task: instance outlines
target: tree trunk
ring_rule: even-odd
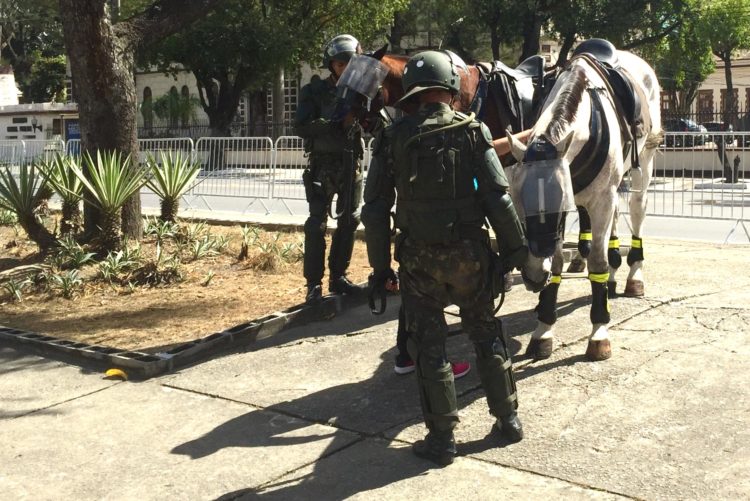
[[[493,62],[494,61],[500,60],[500,46],[499,27],[495,24],[493,24],[490,34],[491,38],[491,44]]]
[[[540,49],[540,41],[542,21],[542,18],[533,10],[529,12],[524,20],[523,27],[523,42],[522,53],[519,59],[519,63],[532,56],[539,53]]]
[[[727,124],[737,125],[735,119],[736,113],[734,113],[735,109],[732,75],[731,58],[731,53],[727,52],[721,56],[725,66],[726,94],[725,106],[723,112],[723,121]]]
[[[274,126],[273,136],[274,141],[278,136],[283,135],[284,125],[285,106],[284,85],[284,68],[279,68],[273,82],[273,93],[272,97],[273,111],[273,119],[272,119]]]
[[[563,42],[560,47],[557,62],[554,64],[558,67],[562,68],[568,60],[568,55],[574,44],[576,39],[575,33],[568,33],[563,36]]]
[[[36,243],[42,254],[46,254],[49,249],[54,245],[56,240],[54,235],[42,224],[37,219],[35,215],[21,216],[19,214],[19,223],[32,241]]]
[[[118,150],[134,159],[138,158],[138,145],[136,133],[136,93],[134,77],[134,48],[114,33],[105,0],[59,0],[65,43],[78,103],[82,151],[88,151],[93,156],[97,150]],[[141,204],[139,195],[133,195],[123,207],[123,229],[127,237],[137,239],[142,237]],[[101,216],[88,205],[84,210],[84,229],[87,234],[95,233]]]

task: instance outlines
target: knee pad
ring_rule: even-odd
[[[484,389],[491,414],[497,417],[507,416],[517,408],[517,399],[515,379],[512,369],[512,362],[506,344],[502,338],[497,337],[494,339],[475,343],[475,348],[477,355],[477,366],[481,382]]]

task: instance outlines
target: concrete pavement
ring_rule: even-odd
[[[392,369],[398,301],[391,301],[385,317],[373,317],[364,306],[332,319],[290,330],[234,353],[141,383],[107,381],[100,374],[0,347],[0,499],[407,499],[542,499],[740,499],[750,497],[750,283],[748,246],[720,246],[690,242],[645,240],[647,295],[642,299],[618,298],[612,301],[613,359],[590,364],[583,356],[589,331],[588,283],[584,275],[565,276],[560,291],[556,349],[551,359],[535,363],[521,356],[534,326],[535,297],[518,286],[508,294],[502,313],[515,355],[520,403],[527,438],[519,444],[498,448],[489,432],[492,425],[475,370],[457,382],[461,421],[457,430],[460,457],[453,466],[438,470],[411,455],[409,445],[424,435],[413,376],[396,376]],[[450,358],[473,360],[473,349],[464,335],[449,338]],[[626,271],[619,272],[621,291]]]

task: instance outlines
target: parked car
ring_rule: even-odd
[[[690,147],[703,144],[711,138],[706,134],[693,134],[692,133],[707,132],[706,127],[686,118],[680,118],[676,119],[665,119],[662,126],[664,131],[669,132],[676,132],[691,133],[691,134],[675,134],[667,135],[665,143],[667,147]]]
[[[705,127],[707,131],[716,132],[722,132],[729,133],[733,132],[733,128],[732,124],[728,124],[724,122],[715,121],[701,123],[701,125]],[[723,139],[726,144],[732,144],[735,140],[735,136],[732,134],[723,134],[721,135],[711,135],[710,140],[716,144],[719,140]]]

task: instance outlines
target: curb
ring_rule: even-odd
[[[266,339],[287,329],[318,321],[331,319],[343,311],[366,303],[368,297],[364,293],[351,296],[345,295],[328,295],[317,305],[300,304],[221,331],[173,347],[163,352],[153,353],[121,349],[114,347],[81,343],[0,325],[0,343],[30,350],[40,355],[57,359],[75,365],[82,365],[101,370],[113,368],[122,369],[132,380],[143,380],[164,374],[193,363],[204,361],[210,356],[228,351],[233,348],[244,347],[256,341]]]

